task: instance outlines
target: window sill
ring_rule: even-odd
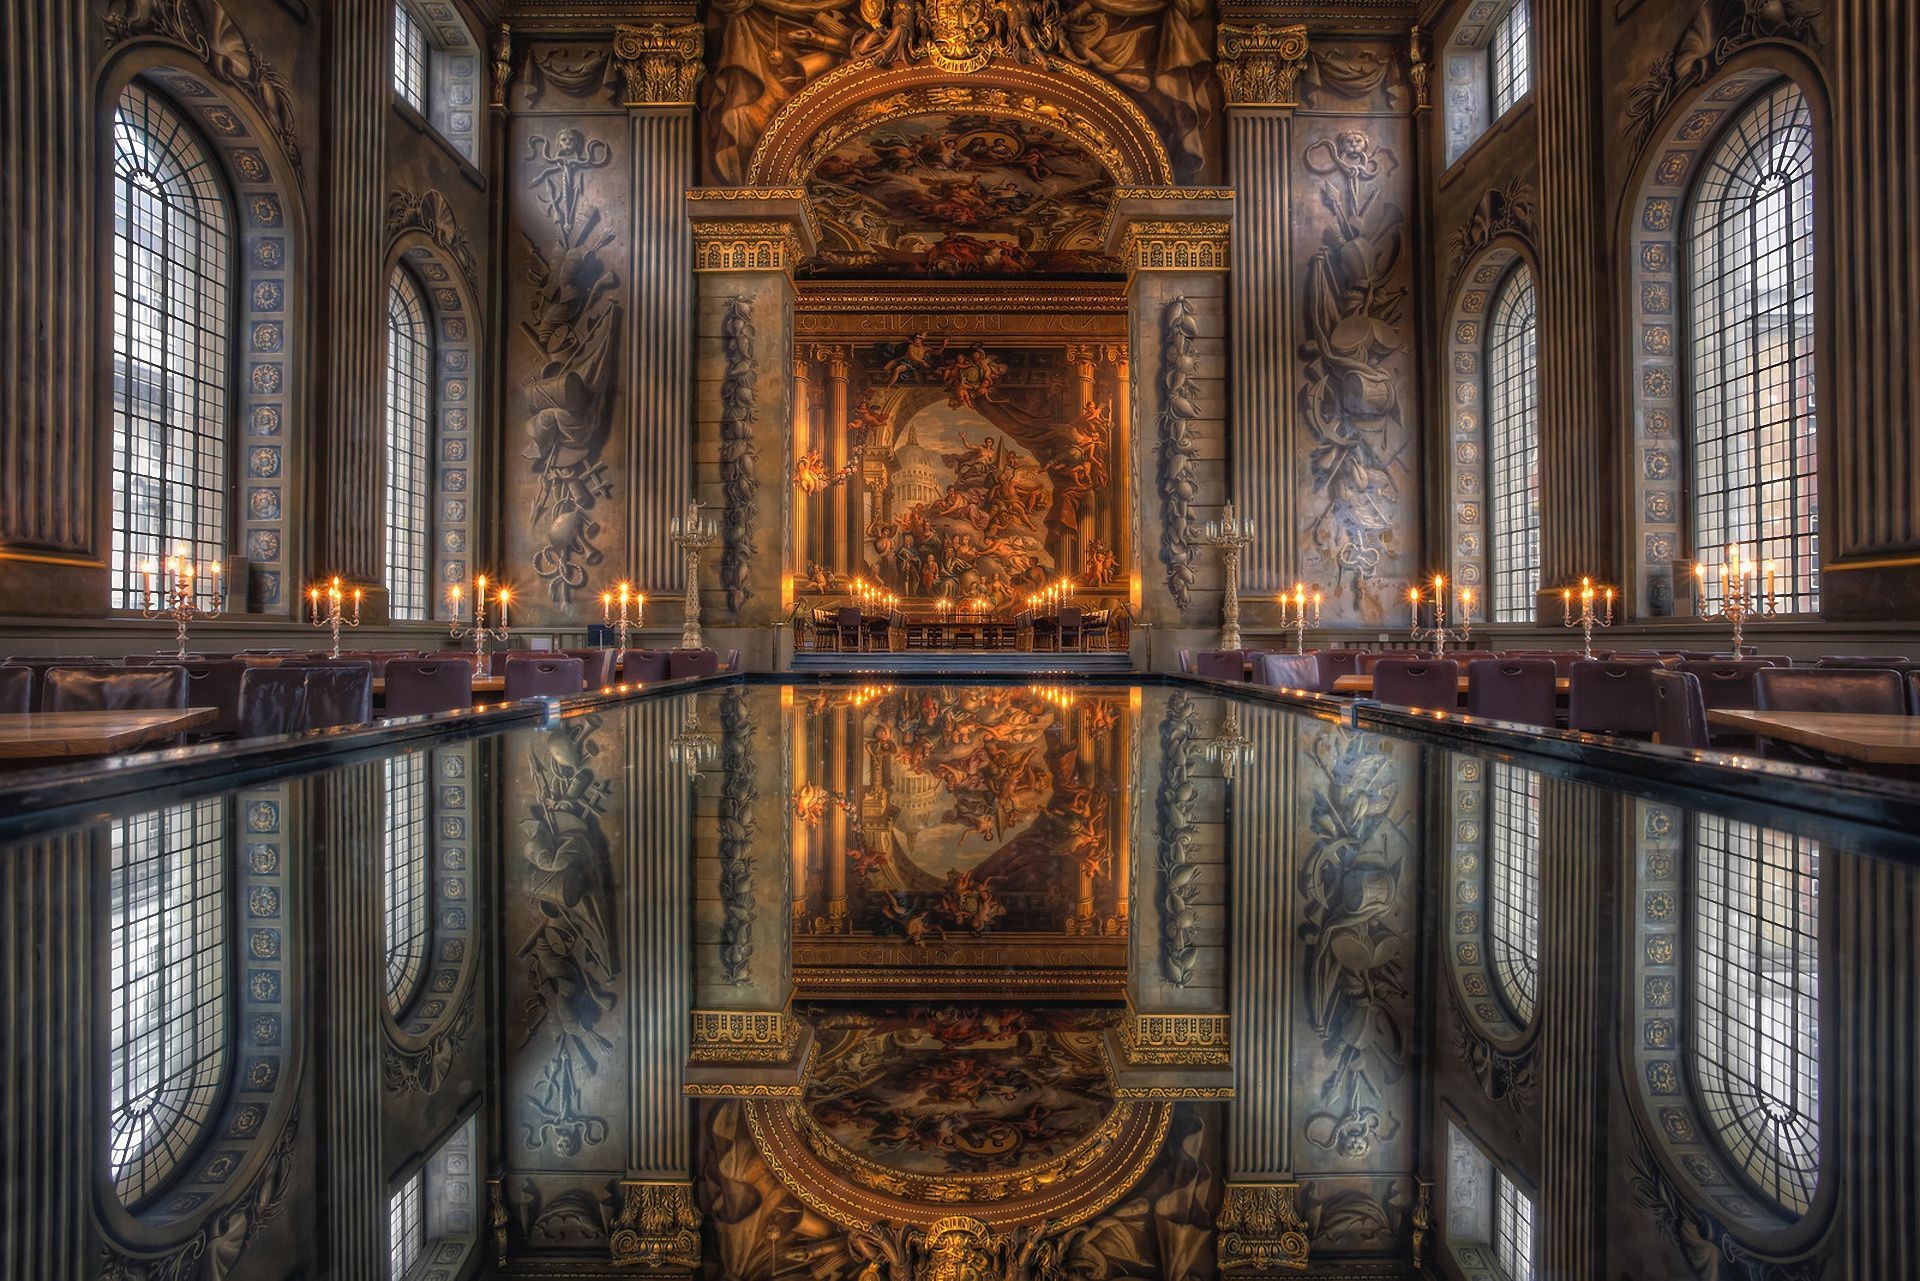
[[[435,144],[458,168],[465,179],[477,189],[484,192],[487,188],[486,176],[467,158],[463,155],[414,107],[396,93],[391,100],[393,109],[403,122]]]
[[[1504,114],[1490,124],[1461,155],[1445,167],[1439,180],[1439,189],[1443,190],[1459,179],[1481,152],[1492,145],[1493,140],[1518,127],[1520,121],[1531,116],[1534,100],[1533,89],[1529,92]]]

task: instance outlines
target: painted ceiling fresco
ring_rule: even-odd
[[[1100,1031],[1119,1016],[1114,1012],[1018,1006],[947,1005],[927,1008],[828,1007],[809,1012],[819,1047],[805,1083],[805,1108],[824,1141],[884,1167],[914,1174],[993,1173],[1021,1169],[1061,1156],[1093,1135],[1114,1104]]]
[[[1063,134],[1032,122],[979,115],[932,115],[889,121],[849,137],[819,161],[808,187],[821,251],[807,267],[809,273],[953,278],[1114,273],[1119,265],[1100,251],[1112,180],[1096,159]]]

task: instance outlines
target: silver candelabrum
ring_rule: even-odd
[[[1416,642],[1430,643],[1437,657],[1444,657],[1449,643],[1458,642],[1463,644],[1471,640],[1471,612],[1474,594],[1471,588],[1460,589],[1459,627],[1448,627],[1446,581],[1443,575],[1435,575],[1432,581],[1432,596],[1429,603],[1432,622],[1430,626],[1421,626],[1422,591],[1417,585],[1409,589],[1408,597],[1412,612],[1411,635]]]
[[[1729,544],[1726,550],[1726,559],[1718,569],[1722,605],[1718,611],[1699,614],[1699,604],[1705,595],[1707,571],[1705,564],[1696,561],[1694,568],[1696,584],[1695,609],[1704,622],[1730,622],[1732,629],[1732,651],[1736,657],[1742,655],[1745,623],[1751,619],[1774,617],[1779,611],[1774,589],[1775,573],[1772,562],[1756,562],[1742,556],[1738,544]]]
[[[643,625],[645,593],[634,593],[630,583],[622,581],[612,590],[602,592],[603,623],[615,628],[619,651],[627,650],[629,634]]]
[[[683,768],[691,780],[717,757],[718,741],[701,727],[694,699],[688,699],[684,720],[669,740],[669,760]]]
[[[352,612],[350,618],[344,613],[348,592],[341,577],[336,575],[331,578],[325,587],[309,587],[310,625],[328,628],[330,633],[330,657],[340,657],[340,632],[342,627],[359,627],[363,589],[356,587],[351,590]]]
[[[1220,519],[1208,522],[1202,529],[1197,542],[1219,548],[1223,558],[1224,594],[1221,649],[1236,650],[1241,645],[1239,600],[1237,585],[1240,554],[1254,539],[1254,522],[1250,519],[1242,520],[1236,519],[1234,504],[1228,501]]]
[[[1242,731],[1238,707],[1229,701],[1217,735],[1202,740],[1208,760],[1220,768],[1223,778],[1230,782],[1236,778],[1240,768],[1252,761],[1254,744]]]
[[[1575,612],[1574,605],[1576,594],[1572,588],[1563,589],[1563,626],[1581,627],[1583,636],[1582,657],[1589,660],[1593,659],[1592,636],[1595,626],[1608,627],[1612,626],[1615,590],[1611,587],[1596,589],[1589,577],[1583,577],[1578,591],[1579,613]],[[1595,609],[1596,593],[1603,604],[1599,613]]]
[[[670,537],[682,550],[685,564],[686,583],[684,603],[685,615],[681,645],[685,649],[702,649],[698,576],[700,554],[719,541],[720,533],[717,525],[711,520],[700,516],[700,504],[690,502],[687,515],[672,517]]]
[[[203,580],[210,580],[210,586],[204,589],[212,602],[210,606],[201,604],[202,588],[197,585],[194,565],[184,543],[174,556],[167,558],[163,565],[150,561],[141,566],[144,582],[141,611],[147,619],[171,618],[176,625],[176,657],[184,659],[187,655],[189,623],[196,619],[213,617],[225,611],[227,590],[218,558],[211,560]],[[164,575],[164,581],[155,581]]]
[[[1307,626],[1319,627],[1323,594],[1316,588],[1310,594],[1303,583],[1297,583],[1291,595],[1283,592],[1280,597],[1280,624],[1283,629],[1295,631],[1295,654],[1305,654],[1304,635]]]
[[[476,675],[484,674],[486,665],[485,646],[489,640],[506,640],[509,636],[508,615],[510,589],[498,586],[493,588],[493,599],[498,608],[497,623],[489,625],[487,621],[489,580],[484,574],[475,579],[471,622],[463,626],[461,620],[464,592],[459,584],[449,589],[450,613],[449,636],[456,640],[471,638],[473,644],[472,661]]]

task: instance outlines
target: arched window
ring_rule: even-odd
[[[1811,1204],[1819,1170],[1817,889],[1819,848],[1811,840],[1715,816],[1697,815],[1692,830],[1694,960],[1689,995],[1690,1023],[1689,1060],[1703,1113],[1733,1164],[1765,1198],[1788,1213],[1804,1213]]]
[[[1487,908],[1488,947],[1495,979],[1516,1023],[1524,1026],[1533,1016],[1537,995],[1539,940],[1539,774],[1493,762],[1490,775],[1490,819]]]
[[[1531,622],[1535,615],[1535,600],[1540,584],[1540,538],[1536,294],[1530,270],[1523,262],[1512,269],[1495,297],[1487,329],[1487,406],[1491,532],[1492,622]]]
[[[219,1099],[229,1056],[229,920],[226,810],[221,800],[205,800],[119,820],[110,826],[110,1057],[109,1175],[122,1203],[136,1209],[160,1191],[197,1143]]]
[[[225,556],[228,549],[234,304],[234,221],[228,194],[206,148],[176,111],[144,86],[132,83],[121,93],[113,116],[112,267],[111,597],[115,609],[141,605],[140,565],[161,560],[183,546],[197,563]]]
[[[432,483],[431,463],[433,354],[427,307],[420,288],[404,268],[394,268],[389,290],[386,396],[386,572],[390,617],[396,620],[426,620],[429,616],[431,595],[430,490]]]
[[[1781,610],[1811,612],[1819,607],[1817,537],[1818,516],[1814,293],[1813,131],[1807,100],[1792,82],[1781,82],[1740,113],[1706,159],[1694,191],[1686,230],[1692,533],[1695,557],[1717,565],[1727,544],[1740,546],[1744,558],[1773,565]],[[1721,585],[1708,576],[1706,606],[1718,605]]]
[[[430,938],[431,831],[427,760],[424,753],[411,753],[385,761],[385,926],[388,1008],[398,1018],[418,993],[426,968]]]

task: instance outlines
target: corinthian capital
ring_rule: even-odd
[[[1221,24],[1217,33],[1218,67],[1228,106],[1298,106],[1297,85],[1308,55],[1307,28],[1303,25],[1276,26],[1262,22],[1249,25]]]
[[[704,36],[701,27],[695,24],[673,26],[657,23],[641,26],[615,25],[612,50],[614,57],[626,80],[625,106],[643,106],[692,104],[694,89],[703,71]]]

